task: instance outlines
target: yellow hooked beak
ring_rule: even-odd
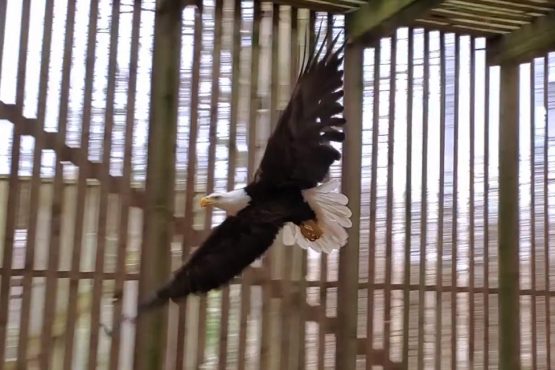
[[[207,196],[206,196],[200,199],[200,206],[203,208],[205,208],[209,206],[214,204],[214,199],[211,198]]]

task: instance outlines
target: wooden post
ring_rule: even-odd
[[[519,138],[519,95],[518,91],[519,65],[515,63],[501,65],[499,144],[499,223],[498,227],[499,249],[499,347],[500,370],[520,370],[520,339],[519,278],[519,201],[518,186],[519,164],[518,160]]]
[[[346,370],[355,369],[357,353],[357,313],[358,291],[358,260],[360,216],[361,143],[362,121],[362,86],[363,46],[357,43],[347,46],[345,53],[345,72],[344,91],[345,117],[348,123],[345,127],[346,138],[343,148],[343,178],[342,189],[349,199],[349,205],[352,211],[352,227],[349,231],[349,240],[347,245],[340,250],[339,265],[339,285],[338,294],[337,323],[336,368]]]
[[[150,119],[148,145],[148,162],[146,183],[141,270],[139,285],[139,300],[152,293],[169,278],[170,268],[170,246],[172,235],[174,196],[175,158],[179,77],[180,65],[181,21],[181,7],[177,1],[166,4],[173,9],[155,14],[155,28],[153,52]],[[156,370],[164,368],[166,342],[167,310],[159,310],[140,317],[137,323],[136,343],[134,358],[134,370]]]

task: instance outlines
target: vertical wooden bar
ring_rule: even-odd
[[[282,321],[281,330],[281,368],[291,368],[291,343],[294,339],[292,334],[293,313],[295,308],[292,297],[297,291],[296,289],[292,292],[291,283],[292,277],[293,255],[294,249],[286,245],[283,253],[282,274],[282,290],[283,292],[281,306]],[[296,57],[298,45],[297,22],[297,9],[291,7],[289,14],[291,32],[289,41],[290,59],[290,64],[289,93],[292,93],[296,81],[297,61]],[[294,287],[298,289],[298,284]]]
[[[320,266],[319,297],[320,307],[318,321],[319,325],[318,336],[318,369],[323,370],[325,363],[325,343],[327,300],[327,289],[326,285],[328,273],[328,262],[327,255],[321,252],[320,259]],[[326,30],[328,43],[326,46],[329,50],[333,37],[333,32],[332,28],[333,16],[328,13],[327,26]]]
[[[404,266],[403,289],[403,336],[402,359],[402,365],[403,369],[408,369],[409,344],[410,294],[411,255],[412,215],[412,143],[413,103],[414,97],[413,93],[414,79],[414,33],[412,28],[408,28],[407,85],[407,114],[406,118],[407,130],[407,136],[406,143],[407,147],[406,158],[406,175],[405,198],[405,223]]]
[[[68,2],[65,30],[64,55],[62,67],[62,79],[60,93],[60,99],[58,119],[58,128],[55,141],[55,150],[57,155],[55,167],[55,171],[50,231],[50,241],[49,246],[44,305],[44,318],[41,336],[41,343],[40,368],[44,370],[49,369],[51,354],[49,349],[52,343],[52,327],[55,315],[57,291],[57,278],[56,273],[58,269],[61,239],[62,213],[64,201],[64,181],[63,170],[60,155],[65,144],[69,100],[70,78],[73,43],[75,12],[75,2]]]
[[[339,253],[338,289],[336,357],[336,369],[354,370],[356,366],[357,342],[358,284],[358,255],[360,223],[361,155],[362,139],[360,134],[362,130],[363,74],[363,55],[364,47],[360,44],[349,44],[345,51],[344,74],[344,92],[345,116],[347,123],[344,130],[346,137],[343,147],[342,180],[342,190],[349,199],[350,207],[352,211],[352,227],[349,231],[348,243]]]
[[[519,68],[518,64],[503,64],[501,68],[500,104],[499,147],[499,221],[498,229],[499,246],[499,349],[500,369],[515,370],[520,369],[520,340],[519,263],[519,191],[518,187],[519,161]]]
[[[456,370],[457,364],[457,273],[458,237],[458,161],[459,139],[459,109],[460,87],[460,36],[455,36],[455,76],[454,89],[455,93],[454,112],[454,120],[453,177],[453,210],[452,235],[451,282],[452,286],[451,297],[451,369]]]
[[[423,107],[422,112],[423,122],[422,145],[422,174],[421,195],[420,212],[421,216],[420,229],[420,255],[419,282],[418,331],[418,370],[424,370],[424,340],[425,318],[424,312],[425,304],[426,264],[427,222],[427,182],[428,160],[428,114],[429,108],[428,106],[429,100],[429,33],[426,29],[424,33],[424,45],[423,64],[424,68],[423,77]]]
[[[484,260],[484,289],[483,293],[484,305],[484,341],[484,358],[483,369],[489,369],[489,243],[490,239],[489,234],[489,147],[489,129],[490,120],[489,117],[490,88],[490,68],[486,63],[484,66],[485,70],[484,87],[485,85],[484,120],[484,195],[483,199],[484,203],[484,242],[483,246]]]
[[[21,141],[21,123],[17,119],[14,123],[12,146],[12,155],[8,183],[9,187],[8,192],[5,231],[4,235],[5,239],[2,263],[3,264],[0,287],[0,364],[4,363],[5,357],[8,321],[8,313],[10,296],[12,269],[12,262],[14,243],[14,235],[16,224],[17,209],[19,208],[19,173]],[[16,92],[16,107],[18,111],[23,112],[25,86],[30,11],[30,0],[25,0],[22,5],[21,18],[21,28],[18,58]],[[0,33],[5,32],[2,27]],[[5,15],[5,5],[3,11]]]
[[[194,208],[193,204],[196,173],[196,144],[198,135],[199,107],[200,75],[200,65],[202,45],[202,12],[198,7],[195,11],[193,57],[192,66],[191,91],[190,124],[188,143],[188,150],[187,179],[184,212],[184,222],[185,228],[182,243],[182,257],[183,261],[187,260],[189,256],[192,244],[193,232]],[[186,324],[186,300],[179,304],[177,339],[176,364],[176,370],[184,370],[186,338],[187,329]]]
[[[4,40],[6,32],[5,27],[6,23],[7,1],[4,1],[0,2],[0,71],[2,71],[3,62]],[[2,77],[0,72],[0,82]],[[44,18],[47,19],[49,18]]]
[[[264,369],[269,369],[273,364],[272,353],[271,349],[274,332],[272,322],[272,313],[273,309],[272,304],[272,286],[271,282],[274,274],[273,269],[277,264],[278,256],[272,249],[263,257],[262,261],[264,272],[262,291],[262,312],[261,335],[260,358],[260,367]],[[279,5],[274,4],[272,10],[272,40],[271,55],[272,57],[271,66],[270,119],[270,127],[272,131],[275,127],[278,119],[277,110],[278,92],[279,88],[278,73],[278,64],[279,18]]]
[[[436,328],[435,347],[435,369],[440,370],[442,357],[442,326],[443,302],[442,298],[443,276],[443,251],[444,235],[445,183],[445,145],[446,121],[445,117],[446,83],[446,66],[445,43],[445,34],[441,31],[440,36],[440,130],[439,177],[438,212],[437,247],[436,278],[436,317],[435,324]]]
[[[374,50],[374,65],[373,88],[372,147],[371,170],[370,199],[369,234],[368,259],[368,274],[367,297],[367,326],[366,330],[367,334],[366,351],[366,369],[371,370],[373,363],[372,355],[373,351],[374,313],[374,294],[375,272],[376,242],[376,235],[377,171],[378,148],[379,128],[379,105],[380,101],[379,97],[380,83],[380,64],[381,46],[377,44]]]
[[[209,138],[206,191],[208,195],[214,191],[217,137],[218,121],[218,108],[220,97],[220,92],[219,79],[221,71],[222,30],[223,24],[223,0],[216,0],[215,4],[214,23],[214,42],[212,55],[211,86],[210,115]],[[198,368],[204,361],[206,338],[207,303],[208,295],[202,295],[199,300],[198,317],[197,328],[198,326],[197,351],[195,367]],[[208,232],[211,228],[212,224],[213,208],[209,207],[205,209],[204,218],[204,231]]]
[[[73,369],[73,356],[75,329],[77,320],[78,300],[79,272],[81,259],[85,209],[86,203],[87,188],[86,183],[89,172],[88,157],[91,118],[92,114],[92,102],[94,71],[96,46],[96,34],[98,11],[98,1],[95,0],[90,3],[89,14],[90,21],[88,29],[87,44],[87,54],[85,70],[84,98],[82,119],[81,120],[81,134],[80,155],[78,159],[79,173],[77,183],[77,193],[76,216],[74,226],[73,247],[70,272],[69,290],[67,314],[68,318],[66,332],[66,338],[63,367],[64,370],[69,370]]]
[[[304,344],[307,338],[306,335],[306,323],[308,320],[308,314],[306,309],[307,305],[307,290],[308,284],[307,280],[308,264],[308,254],[306,250],[302,250],[300,254],[301,262],[301,266],[299,288],[300,293],[298,297],[299,315],[300,324],[298,330],[298,337],[300,341],[298,360],[298,366],[306,366],[306,347]],[[316,14],[313,10],[309,12],[308,27],[307,31],[308,33],[308,46],[305,50],[309,50],[316,42],[315,26],[316,18]],[[300,59],[305,61],[307,59]]]
[[[91,331],[89,337],[89,346],[88,369],[93,370],[97,369],[97,359],[99,336],[103,280],[102,275],[104,268],[107,224],[108,200],[108,182],[110,178],[110,158],[112,142],[112,135],[114,120],[114,102],[116,79],[117,53],[119,26],[119,21],[120,5],[119,0],[113,0],[112,5],[110,32],[110,43],[108,69],[105,114],[104,120],[105,124],[103,142],[102,169],[100,175],[100,202],[99,206],[96,250],[91,309]]]
[[[468,323],[469,328],[468,341],[468,356],[469,366],[474,367],[474,342],[475,330],[474,326],[475,316],[474,292],[475,276],[475,181],[475,108],[476,64],[475,38],[471,36],[470,43],[470,91],[469,95],[470,101],[470,113],[469,117],[470,121],[469,136],[470,151],[469,176],[469,227],[468,231],[469,237],[469,291],[468,308],[469,312]]]
[[[43,34],[41,58],[41,65],[39,83],[39,91],[37,115],[37,121],[34,131],[35,142],[33,154],[33,176],[31,182],[31,188],[29,208],[29,215],[28,236],[25,254],[25,272],[22,283],[23,287],[20,320],[20,328],[18,342],[17,363],[16,365],[18,370],[25,370],[27,367],[27,358],[28,338],[31,318],[32,278],[31,270],[33,270],[37,231],[38,207],[40,197],[42,148],[44,143],[43,127],[46,108],[47,86],[49,72],[48,68],[50,63],[50,45],[52,34],[52,19],[54,2],[52,0],[45,2],[45,20],[43,28]],[[0,49],[3,48],[0,41]],[[3,30],[1,23],[0,30]]]
[[[128,88],[126,115],[126,120],[123,165],[123,176],[119,190],[120,198],[120,215],[118,231],[118,242],[116,262],[115,292],[122,292],[122,298],[125,294],[124,289],[124,285],[126,270],[126,263],[125,265],[128,237],[129,211],[131,204],[131,166],[135,111],[137,78],[139,41],[141,14],[141,3],[135,2],[133,8],[133,15],[131,35],[131,43]],[[121,338],[121,327],[113,332],[110,349],[109,370],[118,370],[119,351]],[[122,309],[123,299],[114,302],[113,321],[112,326],[114,328],[122,313]]]
[[[544,225],[544,269],[545,275],[544,280],[544,284],[546,291],[550,291],[550,247],[550,238],[549,227],[550,223],[549,210],[549,123],[550,125],[549,116],[549,57],[545,57],[544,60],[543,86],[544,90],[544,106],[546,110],[545,118],[544,141],[544,158],[543,189],[544,195],[543,199]],[[546,294],[545,301],[545,312],[546,318],[545,325],[546,365],[546,369],[551,367],[551,326],[550,303],[550,296]]]
[[[148,145],[148,156],[141,264],[141,272],[139,282],[139,300],[151,294],[169,277],[170,263],[170,245],[172,238],[172,231],[174,199],[175,156],[180,60],[181,28],[181,5],[177,2],[168,2],[169,11],[155,14],[150,117]],[[162,368],[164,363],[167,334],[167,310],[161,310],[139,317],[137,321],[136,342],[134,360],[134,370]]]
[[[537,369],[537,333],[536,326],[537,322],[536,301],[536,216],[535,168],[536,167],[535,148],[535,133],[536,129],[535,120],[535,77],[536,67],[533,59],[530,63],[530,141],[530,194],[530,257],[531,291],[531,346],[532,368]]]
[[[253,25],[251,37],[251,67],[250,90],[249,120],[248,133],[248,179],[253,180],[256,169],[256,157],[257,119],[258,101],[257,97],[260,49],[259,42],[259,38],[261,15],[261,5],[259,1],[254,1],[253,6]],[[243,275],[241,290],[241,301],[239,330],[238,361],[238,370],[245,370],[246,364],[247,335],[248,327],[248,315],[250,310],[252,271],[246,271]]]
[[[240,36],[241,26],[241,0],[234,0],[232,60],[232,91],[231,100],[230,123],[228,156],[227,191],[233,190],[235,184],[236,159],[237,152],[236,148],[237,138],[238,108],[240,84],[239,82],[240,74],[240,52],[241,40]],[[219,345],[218,368],[222,370],[226,369],[227,365],[227,351],[229,330],[230,288],[227,286],[222,289],[220,333],[219,338]]]
[[[396,71],[397,35],[396,33],[391,37],[390,58],[390,70],[388,118],[388,146],[387,169],[386,230],[386,248],[384,298],[384,350],[386,359],[390,358],[391,313],[391,290],[392,268],[393,228],[393,176],[394,154],[395,115],[396,77]]]
[[[279,33],[280,11],[280,5],[274,3],[272,13],[272,39],[271,56],[272,54],[271,69],[271,107],[270,114],[271,118],[270,122],[272,133],[278,121],[277,107],[278,105],[279,87],[280,84],[278,70],[279,72]]]

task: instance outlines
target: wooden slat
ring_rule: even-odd
[[[327,290],[325,287],[325,282],[327,281],[328,269],[328,259],[326,254],[321,253],[320,258],[320,280],[319,295],[321,311],[319,313],[318,347],[318,366],[317,364],[319,370],[323,370],[325,365],[325,332],[323,326],[326,320],[327,302]],[[327,50],[329,50],[333,36],[332,24],[333,18],[330,14],[328,17],[326,24],[326,35],[328,42],[326,46]]]
[[[436,328],[435,339],[435,370],[441,369],[442,352],[443,304],[442,293],[439,288],[443,286],[443,260],[444,254],[443,250],[444,238],[445,189],[445,150],[446,145],[445,141],[446,131],[446,61],[445,42],[445,35],[442,31],[440,34],[440,49],[439,53],[440,63],[440,139],[439,166],[439,183],[438,206],[437,252],[436,273],[436,311],[435,324]]]
[[[448,2],[443,4],[439,7],[431,10],[430,14],[435,15],[449,19],[459,17],[463,17],[463,19],[469,19],[472,17],[490,21],[494,23],[500,22],[502,24],[523,25],[528,24],[532,17],[528,16],[515,15],[510,13],[499,14],[481,10],[474,7],[459,7],[451,5]]]
[[[223,0],[216,0],[215,5],[213,38],[214,42],[212,50],[212,66],[210,78],[211,82],[210,114],[209,137],[206,190],[207,194],[211,194],[214,190],[217,137],[218,121],[218,107],[220,99],[220,88],[219,83],[221,68],[223,5]],[[197,325],[198,329],[197,346],[197,350],[195,368],[198,368],[204,361],[206,334],[207,329],[206,324],[208,297],[207,295],[202,295],[199,300]],[[205,209],[204,218],[204,230],[207,231],[211,229],[213,213],[213,208],[209,207]],[[197,161],[199,160],[197,155]]]
[[[202,32],[203,28],[202,19],[202,10],[195,8],[194,33],[194,37],[191,86],[190,121],[188,144],[187,163],[187,178],[184,211],[185,216],[183,225],[182,254],[182,262],[186,261],[189,257],[193,245],[192,238],[193,232],[194,208],[193,204],[197,165],[196,160],[197,145],[196,147],[199,128],[199,103],[200,81],[200,62],[202,46]],[[183,370],[185,361],[185,352],[187,327],[186,324],[186,301],[182,301],[179,306],[177,337],[176,366],[176,370]]]
[[[459,170],[458,166],[459,158],[458,154],[459,146],[459,113],[460,79],[460,36],[455,36],[455,73],[454,90],[455,94],[454,111],[454,120],[453,124],[454,128],[453,151],[453,183],[452,192],[453,196],[452,215],[452,245],[451,268],[451,284],[458,287],[457,280],[458,235],[458,178]],[[451,291],[451,369],[456,370],[457,364],[457,296],[456,291]]]
[[[489,245],[490,241],[489,230],[489,197],[490,193],[489,188],[489,166],[490,160],[489,153],[490,147],[489,143],[490,135],[490,121],[489,117],[490,109],[490,69],[486,64],[485,68],[484,89],[485,89],[484,96],[484,159],[484,193],[483,197],[484,207],[484,242],[483,246],[484,262],[484,289],[482,293],[484,302],[484,320],[483,331],[484,357],[483,368],[486,369],[490,367],[489,358],[489,341],[490,319],[489,296],[488,292],[489,286]]]
[[[5,37],[6,33],[5,29],[6,23],[7,1],[2,1],[0,4],[0,71],[2,71],[3,62],[4,44]],[[2,75],[0,72],[0,83],[2,80]]]
[[[306,351],[306,346],[302,343],[306,343],[307,338],[306,331],[306,323],[309,314],[305,308],[307,300],[307,289],[308,285],[307,281],[308,265],[308,254],[306,250],[302,250],[300,254],[301,261],[300,282],[300,293],[298,298],[299,316],[300,324],[298,330],[298,336],[300,343],[300,348],[298,356],[298,367],[306,367],[307,360]],[[308,29],[305,29],[309,36],[304,40],[308,42],[308,46],[305,50],[309,50],[316,42],[316,12],[310,11],[308,19]],[[336,352],[338,349],[336,345]],[[336,356],[336,362],[337,360],[337,354]]]
[[[273,366],[273,362],[279,360],[272,358],[272,344],[275,333],[273,323],[273,306],[271,296],[271,291],[263,283],[262,290],[261,339],[260,352],[260,368],[269,369]],[[269,109],[270,123],[269,127],[272,133],[278,121],[277,107],[279,86],[278,83],[277,67],[279,31],[279,5],[274,4],[272,8],[272,22],[271,43],[270,56],[271,54],[270,87],[270,105]],[[266,271],[266,277],[269,281],[274,275],[274,267],[279,265],[279,255],[272,247],[262,258],[263,269]]]
[[[41,66],[39,82],[39,90],[37,114],[37,121],[35,127],[35,143],[33,153],[33,176],[32,180],[29,207],[29,215],[28,236],[25,254],[25,269],[32,269],[34,265],[37,232],[38,216],[38,207],[40,196],[40,180],[42,149],[44,138],[43,131],[46,108],[47,88],[48,78],[49,72],[48,68],[50,60],[50,45],[52,34],[52,17],[54,4],[53,0],[45,2],[45,20],[43,28],[43,33],[41,59]],[[20,327],[18,341],[17,363],[16,365],[18,370],[24,370],[27,366],[27,361],[28,338],[30,327],[30,321],[32,285],[32,276],[29,274],[25,274],[23,280],[23,294],[21,306],[20,321]],[[0,49],[3,48],[0,41]],[[0,31],[2,27],[0,23]]]
[[[420,17],[425,14],[431,9],[439,5],[444,0],[400,0],[396,1],[380,0],[371,1],[364,5],[358,10],[347,15],[346,20],[346,26],[352,41],[360,41],[368,44],[377,41],[380,37],[387,36],[400,26],[404,26],[416,18]]]
[[[392,305],[391,298],[392,261],[393,239],[393,177],[394,155],[395,118],[396,77],[397,59],[397,34],[395,33],[391,38],[389,70],[389,91],[388,114],[388,140],[387,144],[388,148],[387,155],[387,175],[386,224],[386,229],[385,272],[384,307],[384,329],[383,333],[384,341],[383,347],[386,358],[390,358],[391,334],[391,309]]]
[[[351,0],[352,1],[330,0],[272,0],[274,3],[286,5],[290,5],[296,8],[305,8],[310,9],[314,11],[318,11],[334,13],[341,13],[349,11],[359,5],[363,5],[361,1]]]
[[[281,313],[282,317],[281,332],[281,368],[291,368],[291,362],[293,359],[291,355],[291,342],[295,340],[291,334],[293,333],[293,316],[295,312],[292,297],[296,292],[291,290],[291,284],[293,269],[293,248],[285,247],[283,252],[282,269],[283,292],[281,303]],[[291,95],[296,81],[296,72],[298,68],[296,55],[298,50],[298,16],[296,8],[290,8],[289,13],[290,30],[289,47],[290,52],[289,56],[290,74],[288,84],[289,95]]]
[[[427,18],[429,19],[417,19],[410,23],[415,27],[421,27],[437,31],[441,31],[447,33],[453,33],[473,36],[478,37],[491,37],[499,35],[499,34],[508,33],[507,31],[494,30],[490,29],[486,29],[475,27],[470,27],[466,25],[454,24],[450,24],[444,21],[439,21]]]
[[[536,19],[534,23],[528,25],[510,34],[488,42],[488,64],[502,64],[508,62],[514,63],[527,61],[548,51],[555,48],[555,33],[552,32],[555,21],[555,11],[546,16]]]
[[[339,270],[338,275],[339,283],[337,299],[337,319],[341,324],[337,326],[336,353],[336,369],[352,370],[356,368],[358,296],[358,267],[360,236],[360,211],[361,189],[361,156],[362,138],[360,134],[362,127],[363,93],[361,84],[363,76],[363,47],[358,44],[348,46],[345,52],[344,72],[344,87],[345,95],[344,99],[346,124],[344,130],[346,136],[343,146],[342,179],[342,191],[349,198],[349,202],[352,213],[352,226],[348,233],[348,244],[339,250]]]
[[[14,234],[16,226],[17,209],[19,208],[19,193],[20,187],[18,179],[20,162],[21,138],[21,131],[18,125],[14,126],[11,150],[11,156],[9,184],[7,204],[2,263],[3,267],[0,286],[0,364],[3,364],[5,360],[8,320],[9,299],[14,241]],[[18,55],[16,93],[16,105],[23,107],[24,101],[28,42],[30,19],[30,0],[25,0],[22,5],[21,16],[21,29],[18,50]],[[0,8],[0,17],[5,17],[5,6]],[[4,19],[0,19],[0,23],[4,23]],[[0,53],[0,68],[2,61]],[[0,29],[0,32],[4,32],[4,29]]]
[[[170,12],[155,12],[152,69],[152,77],[148,138],[148,159],[147,168],[145,209],[143,221],[143,239],[141,245],[141,261],[139,285],[139,301],[152,294],[170,275],[170,251],[173,233],[175,170],[175,148],[177,127],[181,39],[181,9],[179,3],[170,3]],[[167,332],[167,310],[160,310],[139,317],[137,321],[134,370],[144,370],[164,366]]]
[[[51,352],[49,348],[52,344],[53,324],[56,311],[56,304],[58,280],[55,275],[59,265],[62,225],[62,212],[64,208],[64,180],[62,162],[56,157],[55,171],[53,187],[53,196],[51,212],[50,233],[44,305],[44,318],[42,328],[41,339],[40,370],[46,370],[50,368]],[[68,3],[65,30],[64,54],[62,68],[62,79],[60,93],[57,134],[55,146],[59,152],[65,143],[68,115],[70,82],[75,13],[75,3]],[[95,14],[91,12],[91,19]]]
[[[368,260],[368,279],[367,302],[367,321],[366,325],[367,337],[366,369],[371,370],[372,364],[371,350],[373,345],[374,321],[374,300],[375,278],[376,237],[377,184],[378,143],[379,133],[379,109],[380,101],[379,97],[380,85],[380,74],[381,48],[377,46],[374,50],[373,97],[372,137],[371,172],[370,197],[370,209],[369,216],[370,220],[369,231]]]
[[[428,169],[428,115],[429,109],[428,104],[430,67],[429,58],[430,58],[429,51],[429,32],[425,31],[423,35],[424,39],[423,64],[423,88],[422,117],[423,121],[422,136],[422,175],[420,207],[420,248],[419,285],[422,287],[419,289],[418,324],[418,370],[424,370],[424,339],[425,317],[424,313],[425,303],[425,292],[423,288],[426,282],[426,252],[428,220],[427,215],[427,199],[428,185],[427,181]]]
[[[530,110],[530,162],[530,270],[531,288],[533,292],[536,287],[536,194],[535,190],[536,186],[535,178],[536,166],[536,155],[535,151],[536,147],[535,140],[536,136],[535,111],[535,106],[536,102],[535,95],[535,76],[536,68],[535,61],[530,62],[530,84],[529,88]],[[536,328],[537,322],[536,297],[532,293],[531,300],[531,352],[532,368],[537,369],[537,332]]]
[[[476,137],[475,132],[476,120],[476,98],[475,94],[476,86],[476,61],[475,38],[470,38],[470,72],[469,97],[470,101],[469,130],[469,147],[470,151],[469,170],[469,272],[468,321],[468,364],[474,364],[474,353],[475,347],[474,343],[475,331],[475,301],[474,297],[475,273],[475,203],[475,146]]]
[[[407,111],[406,122],[407,126],[406,169],[405,202],[405,213],[404,226],[405,232],[404,255],[403,297],[403,335],[402,362],[404,370],[408,368],[409,352],[409,344],[410,306],[410,278],[411,274],[412,218],[412,165],[413,161],[412,157],[413,135],[413,109],[414,97],[413,93],[414,81],[414,31],[409,27],[408,32],[407,81]]]
[[[509,24],[501,22],[495,22],[491,20],[468,16],[454,16],[447,18],[432,14],[426,18],[426,22],[441,22],[454,28],[457,27],[466,27],[467,29],[484,32],[498,33],[511,32],[518,30],[520,26],[513,24]]]
[[[253,4],[253,26],[251,36],[251,59],[250,63],[251,67],[250,84],[249,97],[250,95],[249,114],[248,139],[249,146],[247,171],[249,181],[253,180],[256,170],[256,150],[251,149],[256,148],[257,128],[256,119],[257,115],[258,103],[257,95],[259,66],[260,48],[259,44],[260,40],[261,4],[255,1]],[[248,315],[250,311],[251,297],[251,283],[252,277],[251,273],[247,271],[242,274],[243,278],[243,282],[241,286],[241,301],[239,331],[238,358],[238,370],[245,370],[246,364],[247,339],[248,323]]]
[[[92,102],[96,35],[96,30],[98,11],[98,1],[91,1],[89,9],[89,19],[87,53],[85,72],[84,97],[83,110],[81,121],[81,139],[80,152],[77,163],[80,169],[78,178],[77,193],[76,216],[74,225],[73,246],[71,264],[69,292],[67,313],[68,317],[67,327],[66,331],[67,339],[64,355],[64,361],[63,366],[64,370],[69,370],[73,368],[73,358],[75,330],[77,320],[78,304],[78,289],[79,283],[78,272],[80,268],[84,227],[83,223],[85,213],[87,189],[86,187],[87,171],[89,169],[88,154],[91,118],[92,114]]]
[[[549,225],[550,221],[549,206],[549,146],[550,134],[549,136],[550,114],[545,114],[544,123],[545,127],[544,132],[544,155],[543,190],[544,194],[543,199],[544,227],[544,246],[544,288],[550,291],[550,240]],[[551,331],[550,298],[545,298],[545,334],[546,356],[546,368],[551,368]],[[544,58],[543,84],[544,94],[544,99],[543,104],[547,110],[549,106],[549,73],[550,61],[549,56]]]
[[[103,281],[100,275],[104,270],[108,212],[108,190],[106,185],[110,174],[110,158],[112,146],[112,137],[114,122],[114,106],[116,82],[117,53],[118,45],[120,4],[117,0],[112,2],[110,30],[110,44],[108,60],[108,67],[106,97],[104,120],[103,150],[102,155],[103,164],[101,174],[101,182],[99,202],[96,250],[94,267],[95,275],[93,281],[90,323],[88,369],[96,370],[98,362],[97,357],[98,354]]]
[[[227,190],[230,191],[234,189],[235,185],[235,175],[237,164],[237,131],[239,106],[240,74],[240,51],[241,41],[240,37],[241,25],[241,4],[240,0],[234,0],[233,17],[232,58],[232,81],[231,85],[232,89],[230,106],[230,122],[228,152],[227,185]],[[228,286],[223,288],[221,294],[221,308],[219,342],[218,369],[222,370],[226,369],[228,352],[229,332],[230,290]]]
[[[519,90],[519,68],[517,64],[502,65],[500,79],[500,105],[504,108],[500,110],[499,133],[499,210],[498,227],[499,295],[499,369],[520,369],[520,303],[518,294],[519,284],[519,249],[518,163],[519,131],[519,102],[518,98]]]
[[[47,276],[47,270],[38,270],[12,269],[12,286],[22,286],[22,282],[24,274],[29,274],[34,278],[42,278]],[[539,289],[534,290],[534,292],[530,289],[519,289],[519,296],[527,297],[534,293],[538,297],[555,297],[555,291],[551,290]],[[302,291],[302,287],[320,287],[320,279],[316,280],[307,280],[299,282],[291,281],[291,289],[295,290],[298,289]],[[252,285],[259,286],[264,282],[262,277],[264,273],[261,268],[248,268],[247,272],[253,274]],[[441,292],[446,293],[450,293],[454,291],[458,293],[468,293],[470,289],[466,286],[456,286],[446,285],[441,287]],[[422,287],[418,284],[409,284],[408,287],[403,284],[391,284],[392,291],[403,291],[406,287],[410,291],[419,291]],[[491,288],[475,287],[475,294],[484,294],[495,295],[499,294],[499,288]],[[79,271],[74,275],[81,280],[91,280],[94,276],[94,271]],[[270,280],[271,290],[280,294],[282,282],[280,279]],[[64,279],[71,278],[72,271],[60,270],[53,274],[59,279]],[[104,280],[116,280],[116,273],[112,272],[104,272],[102,275]],[[125,273],[125,280],[138,280],[140,274],[136,273]],[[436,292],[437,288],[435,284],[431,285],[429,284],[424,286],[425,292]],[[338,287],[339,281],[328,281],[325,285],[327,289]],[[374,283],[375,290],[383,290],[385,286],[384,283]],[[235,278],[230,281],[229,285],[237,284],[241,284],[243,280],[239,278]],[[358,282],[357,289],[366,289],[368,284],[367,282]],[[4,268],[0,268],[1,274]],[[317,317],[313,320],[317,321]]]
[[[121,317],[122,311],[123,300],[125,296],[124,285],[126,273],[126,261],[128,237],[129,218],[129,209],[131,206],[131,194],[130,187],[132,163],[132,140],[134,132],[134,127],[137,79],[138,63],[139,40],[141,19],[141,8],[139,2],[135,2],[133,8],[129,72],[127,103],[125,123],[125,136],[123,162],[123,180],[120,187],[120,203],[116,265],[115,288],[116,293],[121,292],[121,298],[114,302],[112,328],[115,328],[117,321]],[[114,330],[110,347],[109,370],[119,370],[119,354],[121,343],[121,326],[118,330]]]

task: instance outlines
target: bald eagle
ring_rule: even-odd
[[[351,226],[347,197],[336,191],[339,184],[337,180],[325,181],[332,163],[340,159],[341,155],[330,142],[344,142],[345,135],[337,129],[346,123],[346,119],[337,116],[344,110],[340,101],[343,96],[343,72],[340,68],[344,44],[333,51],[339,36],[330,41],[326,38],[317,51],[313,46],[299,75],[290,100],[280,117],[275,129],[268,141],[266,149],[253,181],[244,188],[224,193],[216,193],[205,196],[200,201],[202,207],[215,206],[228,212],[227,217],[192,254],[188,261],[176,271],[172,279],[158,290],[154,295],[139,306],[139,312],[151,307],[163,305],[169,300],[178,301],[188,295],[205,293],[226,284],[267,251],[281,232],[283,244],[288,245],[296,244],[303,248],[309,248],[326,253],[344,246],[347,240],[346,228]],[[325,43],[332,44],[323,52]]]

